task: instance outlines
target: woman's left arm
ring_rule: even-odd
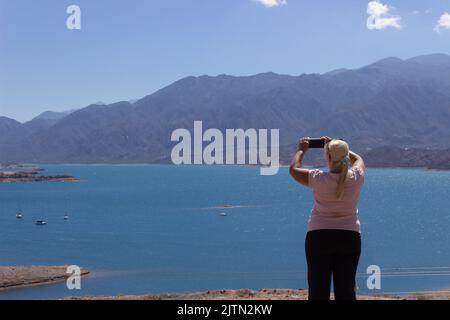
[[[309,138],[302,138],[299,144],[298,150],[295,154],[291,163],[290,168],[290,175],[298,182],[303,185],[307,187],[309,186],[309,172],[310,170],[302,168],[302,163],[304,155],[309,148]]]

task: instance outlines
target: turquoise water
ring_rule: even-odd
[[[263,288],[267,287],[306,288],[306,266],[303,247],[306,225],[312,202],[311,192],[292,181],[284,167],[277,176],[260,176],[257,167],[159,166],[71,166],[45,166],[46,174],[70,174],[83,179],[78,183],[42,183],[0,184],[0,265],[52,265],[75,264],[89,269],[94,273],[82,281],[82,291],[69,291],[64,283],[32,288],[1,292],[0,299],[22,298],[58,298],[70,295],[103,295],[178,292],[230,288]],[[360,212],[363,234],[363,252],[360,263],[358,283],[360,293],[405,292],[450,288],[450,172],[392,169],[372,169],[367,172],[366,183],[360,203]],[[382,290],[369,291],[366,286],[366,268],[374,263],[382,269]],[[19,205],[24,216],[21,221],[14,217]],[[47,220],[47,226],[35,226],[34,220]],[[216,208],[226,204],[241,206],[236,208]],[[66,208],[71,216],[67,222],[63,218]]]

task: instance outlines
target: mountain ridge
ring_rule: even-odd
[[[228,128],[280,128],[280,143],[283,147],[281,158],[287,159],[298,138],[305,135],[312,136],[328,135],[346,138],[355,150],[364,154],[370,149],[388,145],[423,148],[450,148],[450,131],[447,127],[450,119],[450,55],[431,55],[408,59],[388,58],[358,69],[338,69],[325,74],[281,75],[271,72],[236,77],[230,75],[186,77],[136,101],[123,101],[107,105],[93,104],[63,116],[54,122],[33,127],[28,123],[23,124],[0,118],[0,162],[76,163],[149,163],[166,161],[174,144],[170,140],[171,132],[178,128],[192,129],[194,120],[203,120],[204,126],[224,130]]]

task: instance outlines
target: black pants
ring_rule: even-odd
[[[361,238],[358,232],[342,230],[315,230],[307,233],[305,243],[305,247],[308,269],[309,300],[330,300],[330,295],[331,279],[333,279],[334,294],[336,300],[356,300],[356,295],[355,291],[356,283],[356,273],[361,251]]]

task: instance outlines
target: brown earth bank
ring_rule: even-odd
[[[66,272],[68,266],[23,266],[12,267],[0,266],[0,290],[12,289],[30,286],[42,285],[47,284],[64,281],[71,275]],[[81,269],[81,276],[89,275],[89,271],[85,269]]]
[[[119,295],[117,296],[93,296],[67,297],[66,300],[307,300],[308,294],[307,290],[301,289],[263,289],[258,291],[246,289],[238,290],[222,290],[191,293],[179,293],[153,294],[134,296]],[[450,300],[450,290],[446,291],[441,291],[411,294],[403,296],[387,295],[359,295],[357,300]]]

